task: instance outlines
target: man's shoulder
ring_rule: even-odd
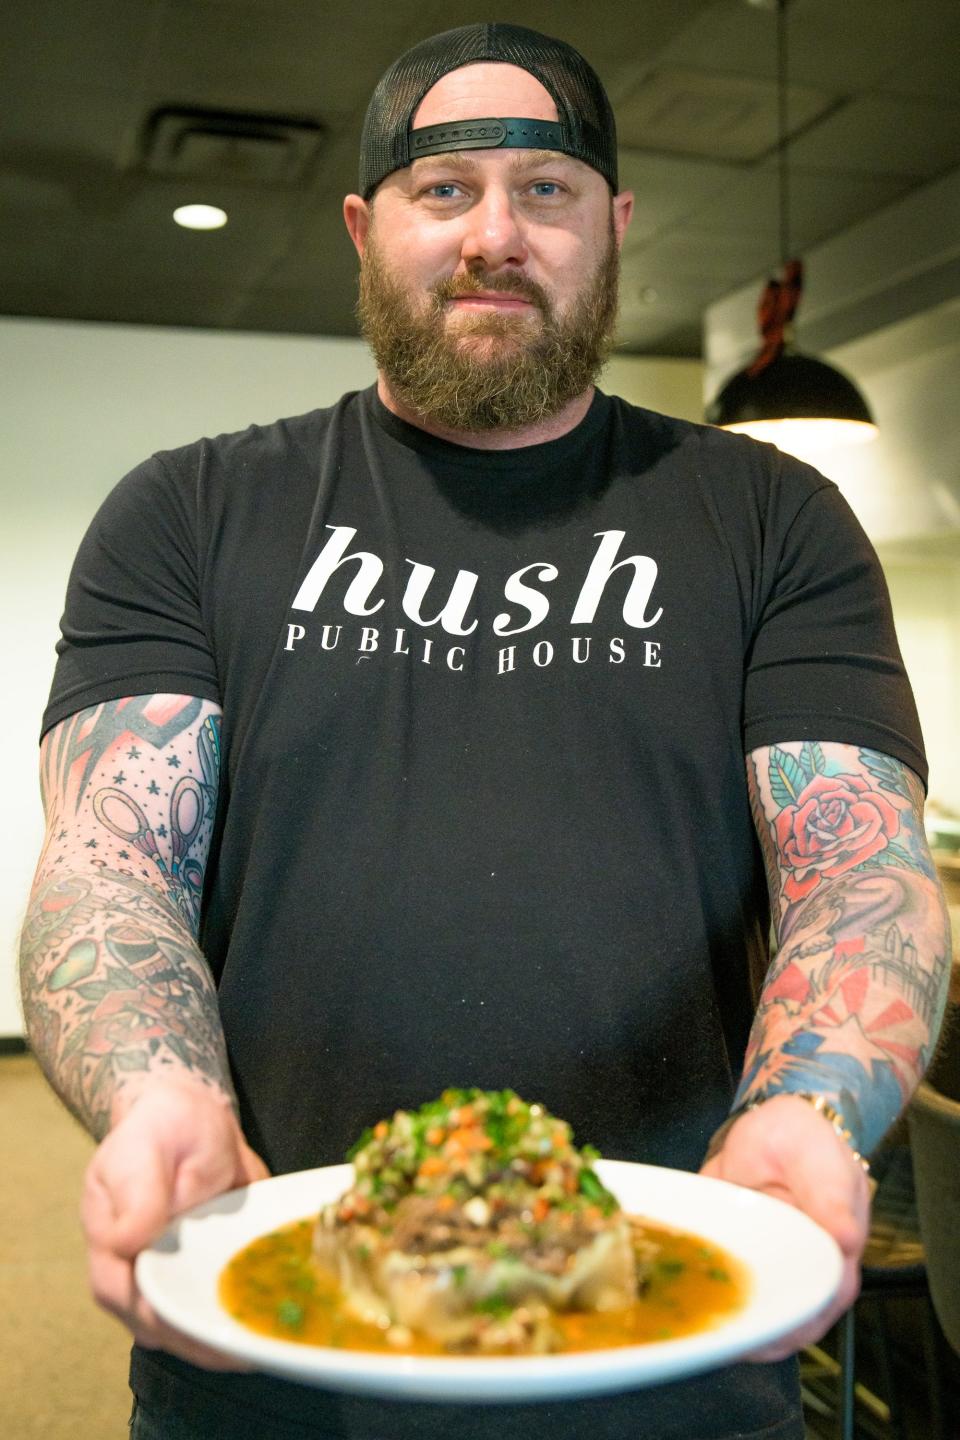
[[[698,467],[714,468],[728,476],[738,470],[749,473],[762,472],[768,475],[780,468],[783,457],[773,446],[756,441],[747,436],[643,406],[609,392],[606,396],[610,415],[628,445],[635,445],[646,455],[653,448],[660,456],[673,458],[686,469],[694,462]]]
[[[198,468],[222,467],[232,471],[269,466],[274,462],[288,461],[297,454],[316,457],[317,449],[332,426],[345,422],[360,403],[364,391],[353,391],[345,394],[334,404],[291,416],[284,416],[265,423],[255,422],[242,429],[206,435],[184,445],[158,450],[152,458],[163,468],[179,473],[195,473]]]
[[[648,409],[612,395],[609,409],[618,433],[619,462],[627,473],[642,473],[647,483],[653,473],[659,482],[659,492],[682,498],[684,504],[702,503],[705,511],[719,518],[729,533],[761,532],[775,536],[785,534],[800,512],[806,510],[809,520],[827,525],[850,522],[835,482],[811,465],[769,443],[748,436]]]
[[[746,436],[723,430],[704,422],[699,422],[641,405],[611,392],[606,392],[605,397],[612,411],[623,427],[637,434],[654,434],[671,439],[676,446],[685,445],[719,453],[729,459],[768,454],[773,447],[752,440]]]

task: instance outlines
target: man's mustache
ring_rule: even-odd
[[[540,286],[521,275],[511,274],[491,276],[474,272],[464,275],[453,276],[437,283],[432,293],[439,304],[449,300],[484,293],[501,293],[524,299],[546,312],[550,310],[549,298]]]

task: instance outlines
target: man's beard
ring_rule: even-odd
[[[585,290],[561,318],[543,288],[514,271],[493,276],[477,269],[439,283],[431,292],[429,305],[420,311],[412,303],[410,292],[391,276],[371,229],[361,267],[358,312],[361,328],[395,399],[409,411],[446,429],[463,433],[518,429],[544,421],[580,395],[596,380],[611,349],[617,309],[619,256],[611,220],[607,248]],[[539,308],[539,321],[529,310],[520,314],[488,313],[460,314],[453,324],[448,323],[447,301],[454,296],[493,290],[522,296]]]

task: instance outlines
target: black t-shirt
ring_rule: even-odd
[[[748,803],[743,752],[767,743],[807,738],[862,744],[898,757],[925,778],[922,742],[879,568],[869,543],[833,483],[768,446],[660,416],[597,393],[583,423],[559,440],[511,451],[476,451],[430,437],[387,412],[371,388],[320,411],[154,456],[109,495],[81,547],[71,579],[47,726],[96,701],[163,690],[195,695],[223,705],[224,776],[200,938],[214,972],[246,1134],[276,1172],[338,1161],[364,1125],[454,1085],[509,1086],[546,1104],[607,1155],[695,1169],[737,1081],[769,924],[765,883]],[[783,1416],[782,1372],[746,1368],[697,1387],[733,1397],[727,1425],[698,1435],[750,1434]],[[643,1435],[690,1439],[661,1390],[642,1399]],[[400,1434],[351,1401],[351,1420],[319,1417],[331,1434]],[[266,1387],[296,1409],[297,1387],[218,1380]],[[491,1433],[505,1433],[506,1414],[490,1412]]]

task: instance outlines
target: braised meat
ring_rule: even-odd
[[[358,1317],[382,1327],[402,1345],[419,1332],[454,1351],[531,1353],[556,1348],[551,1316],[561,1310],[615,1310],[635,1301],[643,1276],[629,1221],[592,1167],[597,1151],[574,1147],[569,1125],[508,1091],[450,1090],[416,1112],[401,1111],[364,1134],[351,1153],[355,1171],[354,1187],[320,1213],[314,1240],[314,1263],[340,1283],[347,1307]]]

